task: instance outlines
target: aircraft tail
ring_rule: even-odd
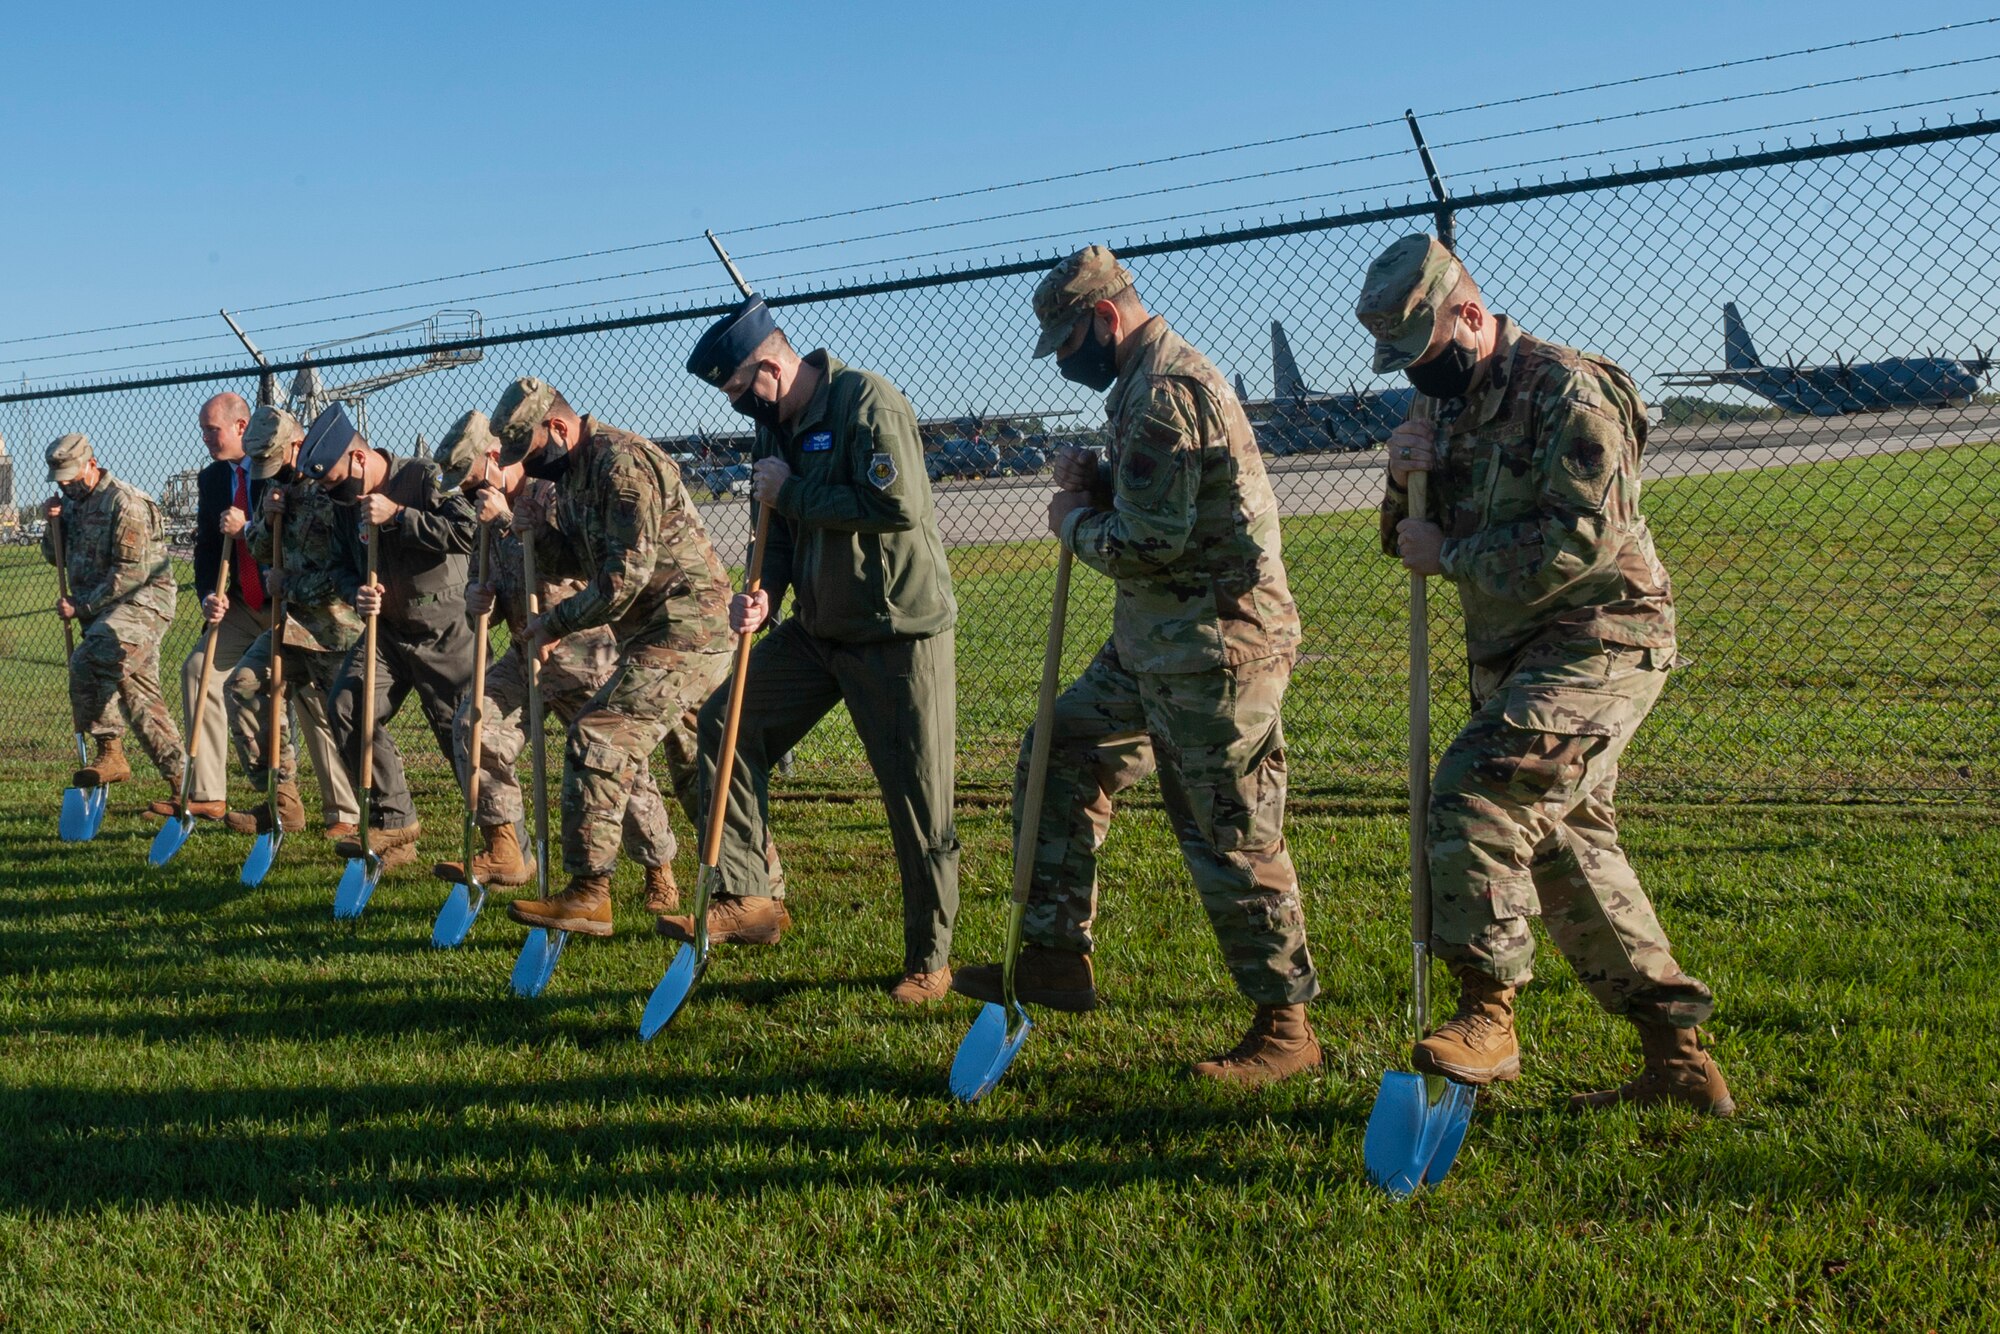
[[[1234,386],[1236,395],[1240,403],[1248,403],[1249,399],[1242,374],[1239,372],[1234,375]]]
[[[1725,303],[1723,310],[1725,353],[1725,367],[1734,370],[1750,370],[1759,368],[1761,363],[1748,331],[1734,303]]]
[[[1292,352],[1280,321],[1274,320],[1272,324],[1273,396],[1279,400],[1303,398],[1308,392]]]

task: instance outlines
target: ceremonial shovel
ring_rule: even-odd
[[[1465,1137],[1475,1103],[1476,1088],[1440,1077],[1386,1070],[1364,1136],[1364,1164],[1372,1181],[1393,1195],[1406,1198],[1422,1184],[1435,1185],[1444,1179]],[[1411,574],[1409,771],[1410,803],[1411,933],[1413,958],[1412,1015],[1416,1041],[1425,1038],[1428,1025],[1429,940],[1431,932],[1431,904],[1425,831],[1430,797],[1429,690],[1427,598],[1425,576]],[[1408,496],[1410,518],[1425,518],[1428,474],[1409,473]]]
[[[148,859],[153,868],[163,867],[176,856],[192,833],[195,821],[189,810],[189,795],[194,765],[198,752],[220,626],[218,621],[208,627],[199,687],[192,713],[183,770],[179,807],[176,814],[167,818],[151,844]],[[218,570],[217,595],[226,597],[229,590],[230,562],[225,558]]]
[[[1015,975],[1022,942],[1024,915],[1031,887],[1034,858],[1054,728],[1054,712],[1065,625],[1072,557],[1068,547],[1060,551],[1040,688],[1034,734],[1014,850],[1013,891],[1004,949],[1001,1004],[987,1003],[960,1044],[950,1069],[948,1084],[952,1093],[964,1102],[976,1101],[994,1088],[1020,1050],[1033,1024],[1016,996]],[[1009,1014],[1018,1022],[1009,1031]]]
[[[275,600],[271,636],[268,732],[266,746],[267,772],[267,809],[270,828],[256,837],[240,873],[240,882],[247,887],[256,887],[265,878],[283,841],[283,831],[277,800],[279,767],[281,755],[280,729],[284,718],[283,644],[286,625],[286,605],[283,593],[283,517],[282,512],[272,516],[273,565],[272,570],[281,590]]]
[[[739,635],[724,727],[698,872],[692,919],[695,940],[691,945],[678,946],[663,978],[651,994],[642,1013],[639,1031],[642,1042],[649,1039],[674,1018],[705,971],[710,955],[707,916],[719,863],[752,640],[751,633]],[[758,593],[771,512],[769,505],[761,505],[744,590],[746,594]]]
[[[362,648],[363,660],[362,697],[360,703],[358,809],[359,814],[357,835],[362,855],[349,859],[335,892],[333,914],[336,919],[359,918],[381,879],[383,871],[380,857],[370,851],[371,792],[373,771],[372,756],[375,727],[375,685],[378,612],[371,612],[366,619]],[[379,531],[373,520],[366,523],[366,586],[378,590],[377,565]]]
[[[540,681],[540,661],[532,641],[526,645],[526,667],[528,678],[527,721],[530,739],[535,852],[537,863],[538,898],[547,899],[549,874],[544,711]],[[552,977],[570,932],[539,927],[531,929],[520,951],[510,981],[515,995],[530,998],[540,995]],[[541,614],[533,532],[520,534],[528,614],[531,622]]]
[[[73,785],[65,790],[59,818],[59,837],[61,841],[88,841],[94,838],[101,826],[108,800],[105,786],[100,784],[87,790]],[[65,601],[69,598],[64,538],[64,517],[54,520],[54,543],[60,595]],[[90,762],[86,740],[83,731],[76,731],[74,735],[80,767],[87,767]],[[75,649],[74,620],[63,618],[68,660],[73,660]]]
[[[477,618],[466,792],[466,809],[463,828],[463,881],[455,883],[433,924],[432,945],[439,948],[452,948],[463,942],[487,899],[486,887],[479,883],[472,870],[475,836],[475,816],[480,790],[480,772],[490,616],[490,608]],[[489,580],[490,528],[482,524],[480,536],[478,582],[483,588]]]

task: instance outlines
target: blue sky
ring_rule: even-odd
[[[0,346],[0,383],[49,382],[130,365],[200,365],[235,346],[214,313],[599,249],[644,246],[625,254],[247,315],[246,324],[274,349],[360,333],[470,298],[497,324],[550,311],[683,305],[726,293],[699,244],[653,245],[715,226],[775,287],[802,270],[828,276],[931,250],[965,259],[1149,231],[1133,223],[1204,209],[1216,220],[1298,210],[1264,202],[1349,188],[1356,203],[1405,194],[1413,166],[1400,125],[908,209],[753,233],[750,225],[1205,149],[1676,68],[1983,17],[1992,11],[1944,0],[1898,12],[1860,3],[1619,5],[1580,21],[1574,5],[1400,7],[1324,4],[1151,4],[428,5],[355,3],[308,10],[209,4],[32,6],[10,10],[0,112],[9,133],[0,238],[8,272],[0,341],[189,315],[195,322]],[[1474,186],[1487,166],[2000,89],[2000,60],[1455,148],[1464,138],[2000,52],[1999,25],[1430,121],[1445,172]],[[1188,191],[1191,182],[1275,169],[1284,175]],[[922,226],[940,230],[832,245],[860,234]],[[1058,206],[1064,210],[981,223],[987,213]],[[1150,188],[1166,195],[1094,204],[1078,202]]]

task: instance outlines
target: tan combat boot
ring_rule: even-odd
[[[644,867],[644,892],[643,907],[657,918],[664,917],[674,912],[680,905],[680,896],[677,884],[670,864],[656,867]]]
[[[93,762],[73,773],[73,785],[79,788],[89,788],[130,780],[132,773],[122,747],[122,738],[115,736],[100,736],[96,739],[96,754]]]
[[[777,944],[792,922],[783,902],[769,897],[718,896],[711,901],[707,925],[710,943]],[[694,941],[693,915],[659,916],[655,930],[663,937],[689,943]]]
[[[379,856],[391,849],[406,846],[414,847],[421,835],[421,822],[414,822],[409,825],[395,829],[371,828],[369,835],[369,850]],[[337,856],[351,859],[362,854],[357,830],[354,836],[339,839],[334,843]]]
[[[1520,1068],[1519,1051],[1515,1035],[1513,1002],[1516,990],[1467,965],[1454,965],[1452,970],[1462,986],[1455,1016],[1414,1046],[1413,1065],[1418,1072],[1445,1076],[1462,1083],[1478,1085],[1519,1079]]]
[[[511,821],[499,825],[478,827],[484,847],[472,859],[472,873],[479,884],[490,886],[519,886],[535,881],[538,869],[536,861],[525,853],[519,843],[516,827]],[[453,883],[468,883],[463,864],[458,861],[443,861],[432,865],[435,878]]]
[[[277,801],[280,827],[287,833],[298,832],[304,828],[305,816],[303,805],[296,783],[279,783],[277,791]],[[225,826],[232,832],[242,834],[263,834],[271,831],[270,807],[267,802],[248,810],[228,812],[224,818]]]
[[[1248,1033],[1231,1051],[1192,1066],[1192,1073],[1202,1077],[1252,1087],[1267,1085],[1320,1066],[1323,1054],[1309,1023],[1304,1003],[1280,1005],[1259,1005]]]
[[[947,967],[932,971],[913,971],[905,973],[889,990],[890,998],[897,1003],[911,1005],[930,1003],[943,999],[950,991],[953,978],[952,971]]]
[[[168,797],[148,803],[146,814],[161,819],[177,818],[181,812],[182,783],[178,772],[164,775],[169,790]],[[187,814],[204,820],[221,821],[228,815],[227,802],[220,800],[210,801],[191,801],[187,803]]]
[[[1731,1117],[1735,1110],[1733,1099],[1716,1063],[1702,1047],[1697,1028],[1678,1027],[1652,1017],[1641,1019],[1632,1019],[1639,1033],[1645,1066],[1638,1075],[1616,1089],[1575,1095],[1568,1102],[1570,1110],[1585,1110],[1627,1103],[1639,1106],[1676,1102],[1708,1115]]]
[[[545,899],[519,899],[508,904],[509,915],[515,920],[529,926],[599,937],[609,937],[614,933],[609,876],[573,876],[564,891]]]
[[[1090,955],[1031,944],[1024,944],[1015,970],[1017,1000],[1069,1012],[1085,1012],[1096,1008],[1097,998]],[[950,985],[952,990],[975,999],[995,1004],[1003,1004],[1003,963],[973,965],[956,971]]]

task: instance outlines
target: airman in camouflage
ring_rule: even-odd
[[[582,581],[579,589],[523,626],[520,641],[546,664],[561,641],[599,627],[607,628],[616,644],[615,666],[569,724],[562,784],[563,859],[569,885],[548,899],[516,900],[508,911],[523,924],[603,936],[613,933],[609,886],[634,792],[657,744],[686,726],[687,715],[728,670],[728,578],[675,464],[652,441],[576,413],[554,388],[536,379],[522,379],[505,389],[490,422],[502,466],[523,465],[528,476],[554,483],[554,503],[516,505],[513,526],[534,540],[538,576]]]
[[[1035,356],[1057,353],[1061,374],[1092,389],[1108,389],[1110,452],[1102,463],[1074,448],[1059,458],[1049,522],[1067,550],[1117,583],[1112,635],[1087,670],[1059,698],[1017,983],[1019,997],[1060,1008],[1087,1009],[1095,1005],[1091,926],[1097,899],[1096,863],[1117,796],[1157,769],[1169,817],[1235,984],[1257,1008],[1250,1031],[1234,1050],[1194,1067],[1202,1076],[1249,1084],[1268,1083],[1317,1065],[1321,1055],[1304,1010],[1317,991],[1298,881],[1283,834],[1286,767],[1280,709],[1301,634],[1282,559],[1277,508],[1251,428],[1234,393],[1214,365],[1141,305],[1130,275],[1108,250],[1094,245],[1059,263],[1035,290],[1034,306],[1041,332]],[[1000,968],[962,969],[954,988],[982,1000],[1000,999]],[[1016,819],[1024,798],[1031,734],[1022,744],[1016,778]]]
[[[278,555],[273,533],[281,518],[283,543],[282,584],[276,570],[266,576],[267,593],[284,601],[283,683],[293,719],[285,721],[277,775],[281,825],[289,831],[304,827],[304,813],[297,786],[294,723],[302,724],[320,787],[322,812],[330,838],[353,834],[358,807],[350,778],[331,735],[325,700],[344,659],[361,638],[362,620],[352,605],[353,575],[339,555],[340,510],[319,488],[297,479],[295,464],[304,431],[286,410],[268,406],[255,409],[243,439],[252,477],[267,482],[263,503],[245,531],[252,559],[270,568]],[[267,781],[268,731],[274,628],[254,640],[224,684],[231,732],[252,789],[262,791]],[[261,803],[248,811],[231,811],[226,822],[236,833],[267,832],[271,814]]]
[[[547,515],[559,504],[554,483],[528,480],[521,464],[501,467],[486,413],[470,412],[449,431],[436,452],[447,487],[472,483],[472,500],[491,536],[486,583],[468,587],[468,614],[475,618],[488,608],[510,629],[510,648],[486,673],[476,822],[485,848],[474,856],[472,872],[481,884],[521,885],[536,877],[536,861],[521,852],[516,826],[525,816],[516,764],[526,741],[524,718],[527,689],[525,638],[530,619],[521,540],[505,527],[525,493],[527,508]],[[645,906],[658,916],[679,906],[671,865],[677,844],[647,755],[640,758],[622,823],[624,853],[645,868]],[[540,670],[540,684],[546,706],[567,726],[572,725],[617,669],[618,649],[614,631],[601,624],[557,639]],[[695,821],[696,780],[692,709],[686,709],[665,737],[669,770],[690,823]],[[461,785],[466,784],[473,719],[480,704],[469,693],[455,719],[454,734]],[[546,611],[584,590],[583,579],[548,577],[537,564],[539,607]],[[434,872],[456,883],[466,877],[461,862],[440,862]],[[704,654],[701,661],[725,668],[726,654]],[[558,529],[575,529],[572,519],[555,523]]]
[[[69,580],[69,594],[57,602],[58,615],[81,622],[85,630],[68,667],[74,729],[95,738],[96,757],[74,776],[76,786],[91,787],[130,779],[131,772],[121,744],[128,723],[178,801],[185,759],[181,738],[159,687],[159,647],[177,608],[161,513],[150,497],[114,477],[97,462],[86,436],[68,433],[52,443],[46,451],[49,480],[59,486],[64,498],[47,504],[42,550],[45,559],[56,565],[58,532],[63,540],[62,562]]]
[[[1533,976],[1531,918],[1539,914],[1582,981],[1607,1010],[1630,1017],[1640,1032],[1646,1069],[1622,1089],[1575,1098],[1576,1105],[1674,1100],[1723,1116],[1734,1110],[1725,1083],[1695,1031],[1714,1004],[1708,987],[1683,972],[1618,842],[1613,802],[1619,759],[1659,695],[1677,653],[1672,589],[1639,506],[1647,411],[1630,376],[1608,360],[1529,336],[1505,316],[1491,315],[1463,265],[1431,236],[1403,238],[1370,265],[1356,311],[1376,340],[1375,371],[1404,370],[1419,392],[1410,418],[1388,441],[1389,484],[1382,508],[1383,547],[1417,574],[1447,577],[1457,586],[1465,614],[1474,714],[1438,764],[1427,824],[1435,952],[1451,964],[1462,985],[1458,1013],[1416,1047],[1417,1068],[1475,1084],[1518,1077],[1514,995]],[[1407,480],[1427,471],[1434,519],[1409,515]]]

